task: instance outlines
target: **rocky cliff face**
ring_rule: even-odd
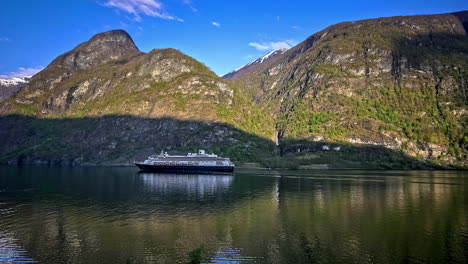
[[[240,76],[236,81],[265,112],[271,112],[276,119],[279,138],[284,144],[300,139],[313,143],[319,140],[357,144],[377,145],[403,152],[409,155],[421,158],[466,164],[467,144],[468,58],[467,11],[452,14],[383,18],[341,23],[327,28],[311,36],[303,42],[267,63],[256,65],[247,76]]]

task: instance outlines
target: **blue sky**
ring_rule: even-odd
[[[228,1],[194,0],[2,0],[0,11],[0,77],[11,77],[32,74],[45,67],[56,57],[90,38],[97,33],[113,29],[124,29],[130,34],[141,51],[147,52],[155,48],[175,48],[202,62],[218,74],[222,75],[263,55],[274,49],[292,46],[302,41],[312,34],[338,22],[349,21],[387,16],[444,13],[468,10],[468,1],[458,0],[395,0],[387,2],[375,1],[343,1],[331,0],[325,1],[287,0],[240,0]]]

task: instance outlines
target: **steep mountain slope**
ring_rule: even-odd
[[[341,23],[329,27],[311,36],[303,42],[284,53],[264,63],[250,67],[248,75],[230,76],[266,113],[271,113],[276,120],[276,126],[283,151],[313,149],[314,142],[325,141],[345,144],[351,143],[382,146],[414,156],[439,162],[466,164],[468,148],[467,114],[468,74],[468,48],[467,23],[468,11],[450,14],[383,18]]]
[[[31,78],[32,77],[17,77],[15,78],[0,78],[0,102],[4,100],[12,95],[18,91],[28,83]]]
[[[3,116],[0,126],[0,144],[5,146],[0,152],[2,161],[26,163],[128,162],[135,156],[139,157],[166,149],[195,151],[198,147],[219,151],[222,144],[227,146],[221,150],[239,160],[253,156],[257,152],[273,151],[271,120],[260,113],[254,105],[241,97],[236,90],[198,61],[173,49],[154,50],[148,53],[140,52],[126,32],[118,30],[99,34],[56,59],[45,69],[33,77],[30,83],[19,92],[0,104],[0,112]]]

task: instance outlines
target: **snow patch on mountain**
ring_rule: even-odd
[[[277,50],[273,51],[272,51],[269,53],[258,59],[256,60],[260,62],[258,63],[262,63],[269,58],[275,55],[279,55],[282,54],[288,50],[288,48],[284,48],[282,49]]]
[[[243,69],[249,67],[247,66],[256,65],[263,63],[269,59],[278,55],[280,55],[287,51],[289,49],[287,48],[282,48],[284,49],[280,49],[272,51],[265,55],[253,61],[234,70],[223,76],[223,77],[226,76],[231,75],[242,70]]]
[[[24,84],[28,83],[31,78],[31,76],[26,76],[28,77],[24,77],[6,78],[0,78],[0,86],[15,86],[20,84]]]
[[[0,78],[0,102],[6,99],[12,95],[17,92],[29,82],[31,78],[31,76],[27,76],[29,77],[24,77],[4,78]]]

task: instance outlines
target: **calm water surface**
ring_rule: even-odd
[[[468,263],[468,172],[434,171],[318,171],[308,172],[238,171],[235,176],[209,175],[183,175],[140,173],[132,168],[22,168],[0,167],[0,263],[126,263],[130,260],[140,263],[189,263],[189,253],[203,248],[206,263]]]

